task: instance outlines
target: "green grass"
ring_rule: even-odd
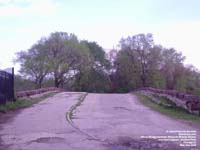
[[[143,95],[139,93],[135,93],[139,98],[142,103],[147,106],[163,114],[173,118],[180,119],[195,121],[196,121],[200,122],[200,117],[196,115],[192,114],[191,114],[182,108],[178,107],[173,107],[169,108],[165,107],[162,105],[157,104],[152,101],[151,100],[151,99],[146,96]]]
[[[45,94],[40,97],[36,98],[21,98],[17,99],[14,103],[13,101],[8,101],[5,105],[1,105],[0,108],[0,112],[1,112],[5,113],[9,111],[18,109],[30,106],[41,101],[45,99],[53,96],[59,92],[53,92]]]
[[[168,99],[167,97],[159,96],[155,94],[151,95],[153,96],[157,99],[160,100],[161,104],[163,104],[163,106],[168,105],[170,105],[172,107],[176,107],[176,104]]]
[[[77,103],[73,105],[70,109],[66,114],[67,121],[70,122],[71,122],[71,119],[73,119],[74,112],[77,108],[78,107],[81,105],[88,93],[84,93],[86,94],[81,95],[79,98]]]

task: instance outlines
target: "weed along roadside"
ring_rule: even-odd
[[[16,110],[22,108],[28,107],[34,104],[53,96],[59,93],[58,91],[54,91],[56,92],[52,92],[44,94],[38,97],[33,98],[27,97],[21,98],[17,98],[15,102],[8,102],[4,105],[1,105],[0,108],[0,113],[7,113],[5,112]]]
[[[174,106],[172,107],[168,107],[168,104],[162,104],[167,102],[162,100],[164,99],[160,99],[156,98],[162,103],[157,103],[149,97],[147,97],[147,96],[140,93],[139,93],[135,92],[137,93],[133,93],[138,96],[138,98],[142,104],[143,104],[158,112],[163,114],[172,118],[184,120],[189,121],[194,121],[198,123],[200,123],[200,117],[196,115],[192,114],[188,112],[184,109],[179,107]]]
[[[66,112],[66,117],[67,121],[71,124],[73,124],[72,118],[73,120],[74,111],[78,108],[76,107],[80,106],[85,99],[88,94],[89,93],[84,93],[84,94],[80,96],[77,102],[78,103],[76,103],[73,105],[71,107],[67,113]]]
[[[84,93],[84,94],[80,96],[77,102],[76,104],[75,102],[74,106],[73,104],[67,113],[66,114],[66,119],[69,124],[75,129],[83,135],[87,136],[88,137],[93,140],[100,141],[101,141],[100,139],[95,136],[92,135],[82,130],[75,125],[72,120],[73,119],[74,111],[83,103],[86,98],[86,97],[88,94],[89,93]]]

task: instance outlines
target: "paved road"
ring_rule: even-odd
[[[76,103],[81,94],[79,93],[68,93],[60,93],[53,97],[20,111],[16,116],[16,112],[7,114],[0,117],[0,135],[1,139],[0,144],[0,149],[7,150],[85,150],[118,150],[141,149],[185,149],[173,143],[165,143],[154,140],[141,139],[141,136],[151,135],[153,136],[160,135],[158,136],[171,135],[171,134],[165,132],[168,130],[172,131],[179,130],[195,131],[200,135],[200,129],[190,126],[164,116],[140,104],[136,97],[130,94],[88,94],[88,95],[82,105],[78,107],[74,116],[73,124],[71,124],[66,121],[66,113],[72,105]],[[199,138],[196,143],[200,143]]]
[[[50,98],[23,110],[19,112],[15,115],[16,112],[10,113],[5,116],[4,115],[0,117],[0,134],[1,138],[0,145],[0,150],[64,150],[81,149],[81,146],[88,145],[87,141],[85,141],[85,136],[76,131],[66,120],[66,113],[73,104],[77,102],[77,99],[82,95],[78,93],[60,93],[51,98]],[[6,122],[3,121],[6,120]]]

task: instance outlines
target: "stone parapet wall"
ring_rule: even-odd
[[[193,111],[200,111],[200,96],[189,94],[175,90],[169,90],[159,89],[148,87],[143,87],[145,88],[140,88],[139,91],[142,91],[147,92],[153,94],[158,94],[156,95],[165,97],[175,103],[176,105],[185,109],[192,113],[194,112],[195,114],[197,113]]]
[[[149,87],[146,87],[138,89],[141,90],[145,90],[160,94],[171,95],[169,96],[175,97],[184,101],[195,101],[199,102],[200,100],[200,96],[189,94],[175,90],[170,90],[158,89]]]
[[[48,88],[44,88],[33,90],[28,90],[24,91],[16,92],[16,97],[28,97],[34,95],[43,93],[47,92],[61,90],[58,88],[54,87],[50,87]]]

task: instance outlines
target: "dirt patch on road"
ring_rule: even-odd
[[[12,111],[5,113],[0,113],[0,125],[3,124],[8,123],[6,122],[11,122],[14,118],[15,117],[23,110],[21,109],[13,111]],[[2,128],[2,126],[0,126],[0,131]]]

